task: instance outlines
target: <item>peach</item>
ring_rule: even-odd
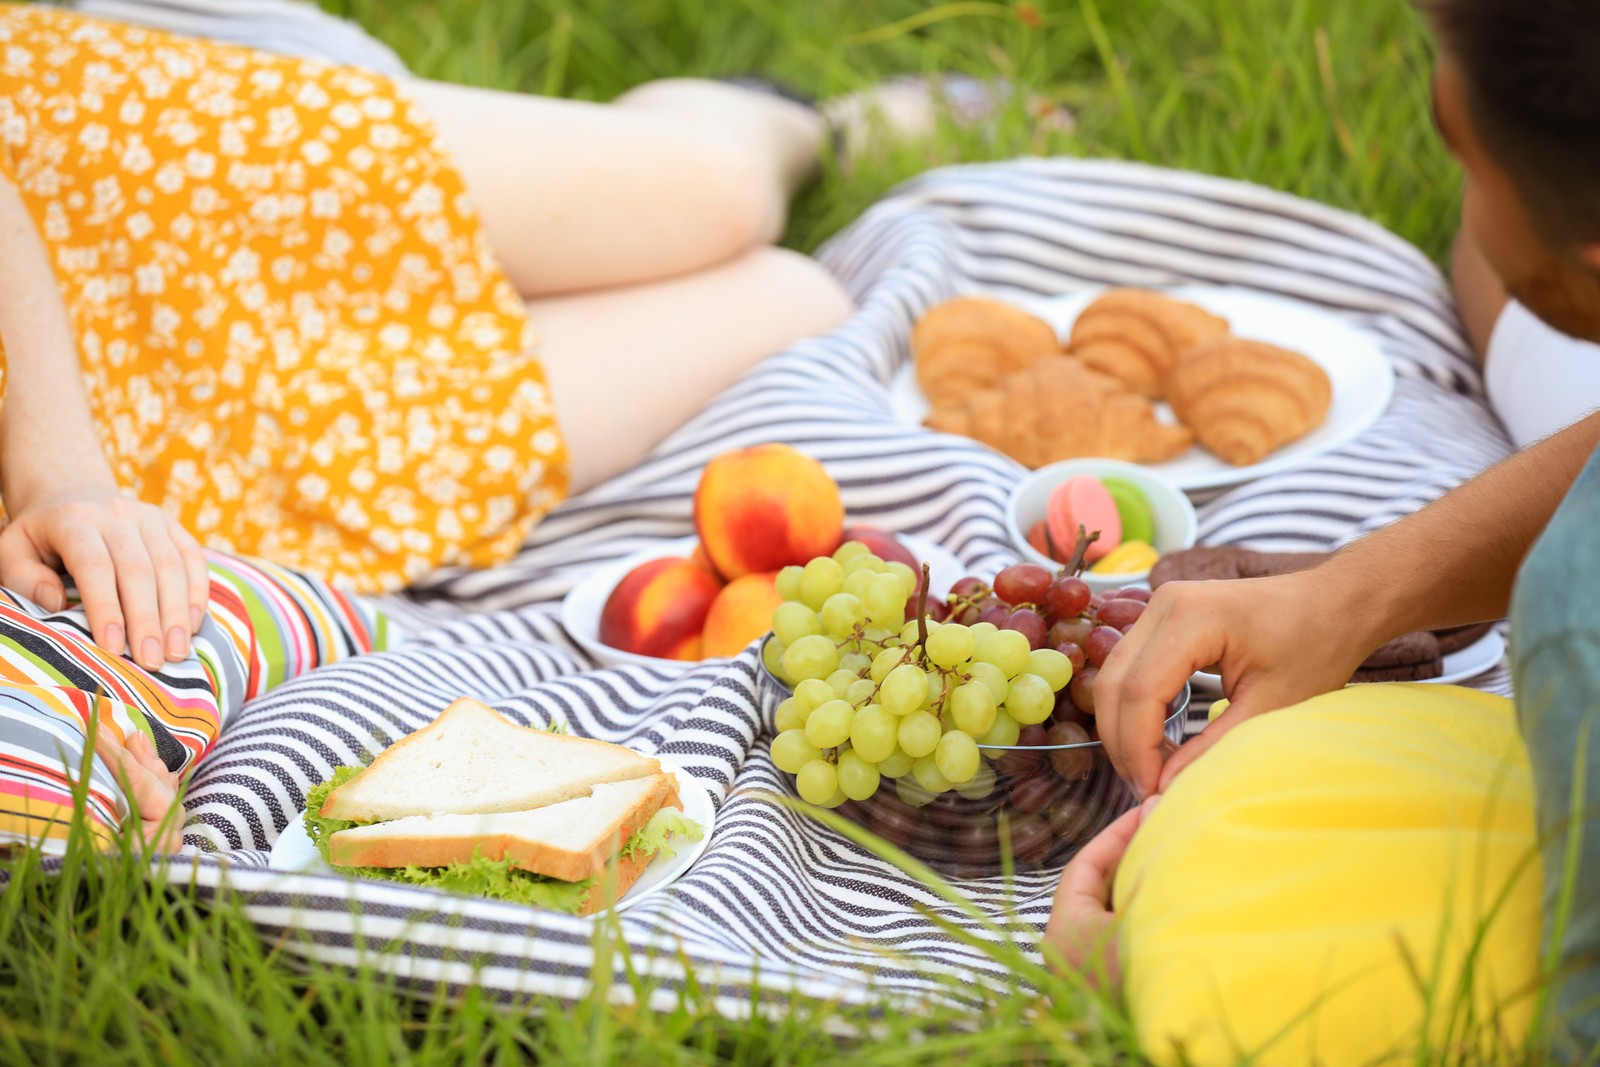
[[[877,528],[868,526],[851,526],[844,530],[841,538],[842,542],[856,541],[865,545],[875,555],[886,562],[902,562],[920,574],[921,564],[909,550],[894,536]]]
[[[716,569],[706,552],[704,546],[697,542],[694,547],[689,558],[690,562],[712,574],[719,577]]]
[[[844,511],[838,487],[820,463],[786,445],[773,443],[725,453],[708,462],[694,496],[694,523],[702,544],[717,572],[730,581],[747,574],[778,570],[787,565],[803,565],[814,557],[831,554],[840,544]]]
[[[701,638],[707,616],[723,585],[717,578],[688,559],[666,558],[646,562],[628,573],[613,590],[600,616],[599,637],[603,643],[634,654],[679,660],[698,660],[702,657]]]
[[[704,657],[736,655],[770,628],[773,613],[783,600],[775,588],[776,571],[747,574],[735,579],[724,587],[710,607],[703,630],[701,652]]]

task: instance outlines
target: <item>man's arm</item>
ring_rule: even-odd
[[[1415,514],[1352,543],[1317,568],[1294,575],[1241,581],[1173,583],[1158,589],[1144,615],[1109,657],[1096,682],[1099,733],[1114,764],[1142,797],[1156,791],[1238,721],[1340,688],[1370,651],[1399,634],[1503,617],[1519,566],[1600,441],[1599,412],[1500,463]],[[1218,665],[1231,706],[1198,737],[1181,747],[1163,769],[1161,725],[1168,701],[1195,669]]]
[[[189,636],[198,629],[208,597],[209,581],[203,554],[192,537],[160,510],[121,496],[94,425],[69,320],[47,252],[15,186],[0,177],[0,334],[5,356],[5,397],[0,412],[0,488],[9,522],[0,534],[0,583],[54,611],[65,605],[64,588],[56,568],[63,565],[76,581],[97,644],[118,654],[127,646],[140,664],[151,669],[188,654]]]

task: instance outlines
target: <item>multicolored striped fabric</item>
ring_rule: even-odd
[[[96,715],[101,730],[124,742],[136,732],[148,736],[168,770],[186,772],[213,747],[224,727],[245,702],[314,667],[387,647],[395,640],[385,617],[372,607],[301,574],[267,563],[210,553],[210,608],[189,658],[152,674],[125,658],[109,655],[92,642],[84,613],[75,607],[53,614],[12,593],[0,589],[0,846],[27,842],[58,852],[68,835],[77,790],[81,790],[91,834],[108,843],[127,813],[127,802],[106,763],[96,755],[86,760],[86,740]]]

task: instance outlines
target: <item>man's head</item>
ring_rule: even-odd
[[[1442,135],[1467,172],[1464,223],[1513,294],[1557,330],[1600,341],[1600,0],[1422,0],[1440,35],[1441,55],[1434,86],[1436,118]]]

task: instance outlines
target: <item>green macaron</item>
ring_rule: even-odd
[[[1155,537],[1155,527],[1152,509],[1147,498],[1132,482],[1117,477],[1105,477],[1100,479],[1112,497],[1120,517],[1123,541],[1139,540],[1153,545]]]

